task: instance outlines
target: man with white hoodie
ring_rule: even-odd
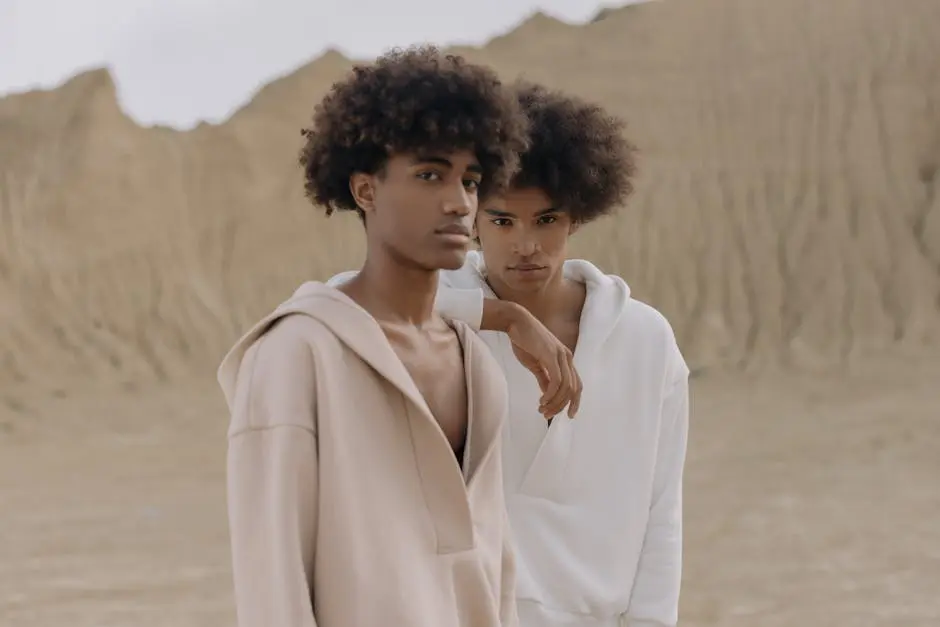
[[[689,423],[688,369],[669,323],[657,310],[631,297],[628,285],[619,277],[605,274],[585,260],[566,260],[568,239],[578,228],[620,206],[632,190],[634,148],[621,135],[623,123],[592,103],[523,82],[516,93],[530,120],[530,144],[508,193],[482,198],[475,225],[482,253],[471,252],[461,270],[443,272],[435,306],[443,316],[464,321],[479,332],[501,365],[509,385],[510,415],[504,434],[504,488],[517,556],[517,602],[521,627],[672,627],[677,624],[682,560],[682,483]],[[557,418],[539,402],[545,378],[540,366],[513,354],[513,343],[493,324],[521,307],[533,315],[573,354],[573,366],[584,383],[577,420],[569,420],[571,411]],[[330,283],[343,284],[355,272],[335,276]]]

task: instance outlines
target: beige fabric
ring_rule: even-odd
[[[469,401],[469,432],[463,471],[415,385],[372,317],[341,292],[319,283],[309,283],[253,329],[234,347],[219,369],[219,379],[231,411],[228,462],[229,511],[238,623],[240,627],[487,627],[517,625],[514,597],[514,565],[503,498],[500,431],[507,411],[507,384],[487,348],[465,324],[454,323],[464,348]]]

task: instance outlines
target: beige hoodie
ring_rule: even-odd
[[[517,624],[514,594],[515,565],[510,545],[502,485],[500,432],[507,412],[507,389],[501,371],[484,344],[464,323],[453,323],[464,349],[469,403],[469,433],[462,471],[447,440],[374,318],[342,293],[320,283],[308,283],[237,342],[217,372],[231,413],[228,456],[228,494],[236,605],[239,627],[497,627]]]

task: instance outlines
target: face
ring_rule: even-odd
[[[560,276],[567,253],[567,240],[576,229],[568,213],[552,206],[551,200],[542,190],[534,188],[511,189],[502,197],[484,199],[476,222],[476,226],[490,281],[512,291],[538,291],[554,278]]]
[[[350,181],[352,193],[365,213],[366,228],[370,244],[380,246],[404,263],[427,270],[459,269],[462,265],[471,243],[472,228],[478,205],[477,192],[482,179],[482,169],[473,152],[462,151],[449,153],[394,154],[387,162],[383,172],[371,175],[355,174]]]

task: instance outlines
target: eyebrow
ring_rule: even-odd
[[[413,160],[413,164],[436,164],[451,169],[454,167],[452,162],[448,159],[437,155],[427,155],[417,154]],[[467,171],[476,174],[483,174],[483,169],[481,165],[477,163],[472,163],[467,166]]]
[[[484,209],[484,213],[495,217],[508,218],[514,218],[518,216],[510,212],[496,209]],[[556,208],[551,207],[538,211],[535,215],[535,217],[540,217],[549,214],[559,212]]]

